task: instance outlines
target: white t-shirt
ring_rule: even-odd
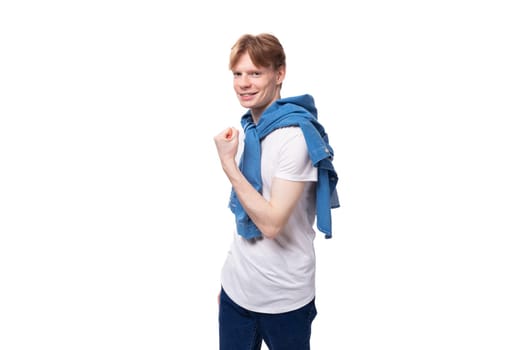
[[[315,297],[315,256],[314,245],[315,231],[313,227],[315,218],[315,183],[317,179],[317,169],[313,166],[308,154],[306,143],[300,127],[286,127],[274,131],[264,138],[261,144],[261,171],[263,186],[262,195],[269,200],[272,180],[275,177],[287,180],[308,182],[302,196],[288,222],[279,235],[274,240],[265,238],[248,240],[239,235],[234,228],[233,240],[221,273],[221,283],[226,293],[239,305],[251,311],[267,313],[280,313],[294,310],[305,305]]]

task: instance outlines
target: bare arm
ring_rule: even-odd
[[[238,131],[231,128],[223,131],[214,138],[223,170],[231,183],[234,190],[241,204],[248,215],[266,238],[273,239],[278,235],[288,220],[304,189],[305,183],[274,178],[272,184],[270,199],[266,200],[249,182],[244,176],[240,170],[235,160],[235,156],[238,145]]]

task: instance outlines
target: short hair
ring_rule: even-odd
[[[268,33],[262,33],[257,35],[245,34],[238,39],[231,49],[229,65],[230,70],[237,64],[241,56],[247,53],[254,64],[259,67],[272,68],[276,70],[282,66],[286,68],[286,56],[283,47],[277,37]]]

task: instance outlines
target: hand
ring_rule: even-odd
[[[225,129],[218,134],[214,138],[215,143],[218,153],[219,157],[222,163],[233,160],[234,162],[236,157],[239,141],[238,139],[239,135],[239,131],[232,127],[230,127]]]

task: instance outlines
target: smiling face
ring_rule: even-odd
[[[236,64],[232,66],[233,80],[234,89],[241,105],[251,110],[254,122],[257,123],[261,115],[268,106],[276,100],[280,98],[280,90],[285,74],[285,67],[282,65],[276,69],[269,67],[261,67],[254,64],[247,52],[240,56]]]

